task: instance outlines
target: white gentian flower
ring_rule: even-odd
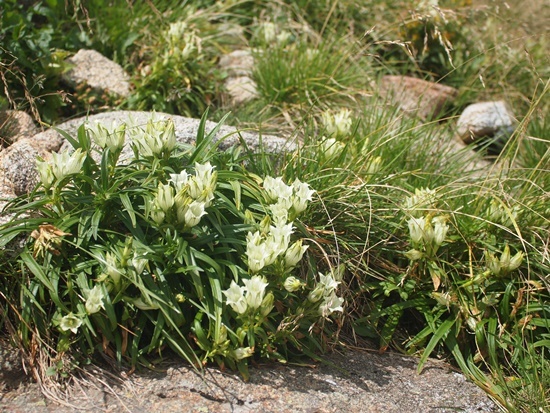
[[[274,305],[274,296],[272,292],[268,292],[270,293],[266,294],[260,306],[260,313],[265,317],[266,317],[270,314],[273,309]]]
[[[243,279],[243,283],[245,284],[246,292],[245,299],[249,308],[256,309],[260,307],[264,298],[265,290],[268,285],[268,283],[265,278],[261,276],[256,275],[251,277],[251,279]]]
[[[290,242],[290,237],[293,231],[292,223],[284,225],[272,226],[270,228],[270,233],[268,237],[267,243],[269,247],[275,256],[278,256],[283,253],[287,250]]]
[[[502,272],[507,273],[516,269],[520,266],[523,260],[523,252],[519,252],[511,259],[510,249],[508,244],[506,244],[503,252],[500,258],[500,267]]]
[[[62,331],[69,331],[69,329],[72,333],[76,334],[78,329],[82,324],[82,320],[76,316],[72,313],[69,313],[69,314],[63,317],[60,322],[60,327]]]
[[[250,347],[241,347],[239,348],[238,348],[233,351],[233,355],[236,360],[241,360],[248,357],[252,356],[254,354],[254,350]]]
[[[435,223],[434,228],[434,235],[433,242],[434,242],[436,246],[440,246],[443,242],[449,229],[449,226],[445,224],[442,220],[434,218]]]
[[[87,301],[86,299],[85,307],[88,314],[92,314],[96,313],[100,311],[100,309],[105,309],[103,301],[104,296],[105,296],[102,288],[100,284],[96,285],[89,291]]]
[[[322,286],[324,290],[324,296],[327,296],[333,293],[337,288],[340,283],[333,278],[332,274],[329,274],[325,275],[321,273],[319,273],[320,281],[318,285]]]
[[[414,261],[422,259],[424,257],[424,253],[420,251],[415,249],[412,249],[404,253],[405,256],[411,260]]]
[[[408,222],[409,229],[410,235],[411,240],[415,243],[419,243],[420,241],[424,239],[424,230],[426,226],[426,219],[423,217],[419,218],[411,217]]]
[[[330,295],[324,297],[323,301],[319,307],[318,311],[321,316],[327,317],[334,312],[338,311],[342,312],[343,310],[342,304],[344,303],[344,299],[336,295],[333,291]]]
[[[284,259],[285,263],[285,267],[288,269],[295,267],[302,258],[304,254],[308,247],[302,245],[302,240],[298,240],[289,248],[286,251]]]
[[[294,292],[298,290],[303,287],[303,283],[297,278],[293,276],[288,276],[285,280],[283,285],[286,291],[290,292]]]
[[[142,274],[148,262],[147,258],[140,257],[135,251],[132,259],[131,263],[136,275],[138,275],[138,276]],[[143,254],[144,255],[147,253]]]
[[[289,218],[289,213],[288,208],[285,202],[277,202],[268,206],[271,212],[272,221],[277,225],[283,225],[287,223]]]
[[[273,253],[267,249],[266,245],[261,236],[260,232],[256,231],[258,232],[253,233],[249,232],[246,237],[247,243],[247,248],[246,252],[247,258],[247,263],[250,270],[254,273],[259,272],[264,266],[269,265],[267,262],[272,262],[273,258]]]
[[[169,180],[173,185],[177,194],[178,193],[188,184],[189,177],[189,174],[184,170],[178,174],[170,174],[170,178]]]
[[[50,163],[42,159],[37,159],[36,163],[37,171],[38,171],[40,180],[45,189],[49,189],[55,181],[55,177],[53,173],[52,168]]]
[[[292,187],[287,185],[283,182],[282,177],[273,178],[273,177],[268,176],[264,179],[263,186],[265,191],[268,197],[268,201],[272,202],[276,202],[281,199],[291,199],[293,192]]]
[[[371,174],[371,175],[376,173],[380,170],[382,162],[382,158],[381,156],[377,156],[367,162],[365,169],[365,173],[367,174]]]
[[[351,111],[348,109],[343,109],[336,113],[327,111],[322,114],[322,121],[326,131],[329,136],[337,137],[341,137],[349,135],[352,126]]]
[[[226,297],[226,302],[233,310],[239,314],[244,314],[247,309],[247,303],[244,297],[245,289],[244,287],[240,287],[235,281],[232,281],[229,289],[222,291],[222,292]]]
[[[125,124],[105,126],[98,122],[88,122],[86,125],[86,131],[88,134],[97,145],[102,148],[107,148],[113,152],[118,152],[123,148],[125,141],[126,126]]]
[[[403,208],[406,212],[414,217],[420,217],[428,210],[435,209],[437,201],[436,191],[428,188],[420,188],[422,189],[415,188],[415,194],[410,196],[405,199],[405,204]]]
[[[155,121],[151,118],[147,124],[145,130],[140,129],[132,131],[133,140],[138,146],[142,155],[146,157],[154,156],[158,157],[171,152],[176,144],[176,139],[174,125],[173,121]]]
[[[313,303],[317,302],[323,298],[325,293],[325,290],[323,285],[318,284],[308,295],[308,300]]]
[[[157,207],[166,213],[171,209],[174,204],[174,189],[171,185],[167,184],[159,184],[157,189],[157,193],[155,199],[155,203]]]
[[[276,39],[277,26],[274,23],[270,22],[266,22],[261,25],[261,31],[263,35],[263,40],[264,40],[266,44],[272,44]]]
[[[71,154],[67,151],[62,152],[60,153],[52,152],[52,159],[51,163],[52,173],[59,182],[69,175],[75,174],[81,171],[84,162],[86,157],[86,153],[82,152],[82,148],[78,148]]]
[[[307,207],[307,202],[312,200],[313,195],[315,192],[315,190],[311,189],[307,183],[303,183],[296,179],[292,185],[294,191],[293,196],[293,205],[294,211],[298,214],[304,211]]]
[[[335,157],[339,155],[343,150],[345,146],[344,144],[338,141],[334,138],[325,138],[320,144],[320,148],[326,159],[330,159]]]
[[[118,260],[117,255],[109,251],[105,255],[105,262],[104,273],[111,279],[115,286],[119,286],[121,281],[121,277],[124,271],[120,269]]]
[[[198,201],[194,201],[184,207],[182,220],[185,225],[190,228],[196,226],[200,221],[202,216],[206,215],[205,204]],[[178,208],[178,220],[180,220],[180,213],[179,215],[180,210]]]

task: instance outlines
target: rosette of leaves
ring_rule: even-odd
[[[75,149],[71,154],[55,154],[52,162],[38,161],[41,183],[33,193],[13,201],[6,209],[16,217],[0,229],[1,244],[6,253],[15,238],[23,236],[29,240],[23,249],[14,255],[3,254],[3,261],[18,269],[16,286],[5,292],[18,315],[15,321],[22,344],[28,348],[35,342],[43,343],[42,350],[50,348],[52,360],[68,352],[86,360],[101,352],[120,363],[136,365],[149,355],[157,355],[167,347],[198,367],[210,361],[238,369],[247,377],[247,361],[251,356],[285,360],[296,354],[310,354],[321,345],[313,335],[322,328],[321,321],[333,311],[341,311],[342,300],[334,293],[339,283],[328,275],[317,282],[311,257],[307,271],[297,263],[307,251],[300,238],[307,233],[296,217],[304,209],[313,192],[306,184],[298,182],[290,189],[291,202],[287,216],[278,209],[275,225],[273,198],[261,185],[262,179],[241,167],[238,151],[217,151],[213,139],[219,127],[206,135],[204,115],[194,147],[176,144],[172,123],[150,123],[144,128],[119,126],[113,131],[80,127],[77,138],[65,136]],[[264,268],[249,268],[248,249],[254,236],[268,240],[280,233],[279,226],[287,228],[283,241],[279,236],[277,255],[271,256]],[[132,159],[118,162],[124,143],[128,138],[135,152]],[[249,307],[236,305],[240,293]],[[288,287],[290,274],[295,280],[293,289]],[[315,290],[315,300],[308,299]]]

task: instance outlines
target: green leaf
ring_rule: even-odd
[[[438,330],[433,331],[433,335],[423,352],[422,356],[421,356],[417,370],[420,375],[422,369],[428,358],[431,354],[437,345],[440,344],[447,337],[449,333],[453,331],[453,327],[457,320],[449,318],[451,319],[444,320],[437,329]]]

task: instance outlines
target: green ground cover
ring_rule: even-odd
[[[220,153],[203,130],[195,147],[173,147],[169,123],[125,128],[136,149],[131,165],[117,166],[120,131],[82,130],[72,138],[76,156],[39,164],[41,183],[33,193],[9,204],[20,217],[0,229],[3,246],[20,234],[34,233],[23,252],[15,256],[3,253],[0,274],[0,317],[8,334],[31,355],[45,354],[43,374],[64,375],[73,363],[87,363],[100,352],[121,364],[139,366],[170,348],[194,364],[213,361],[245,372],[250,357],[290,360],[315,354],[331,346],[370,343],[418,355],[422,363],[429,357],[447,358],[509,411],[542,412],[550,410],[550,190],[549,59],[547,14],[533,2],[502,2],[378,0],[307,1],[229,1],[82,2],[5,0],[0,15],[0,107],[25,110],[46,124],[113,108],[153,110],[200,118],[209,107],[208,119],[301,139],[299,150],[276,156],[244,149]],[[505,167],[481,174],[469,168],[465,150],[451,156],[434,144],[450,133],[460,111],[470,102],[505,99],[518,117],[518,127],[493,161]],[[387,74],[409,75],[456,87],[460,95],[439,119],[425,123],[406,117],[377,98],[376,80]],[[122,65],[131,74],[132,94],[122,101],[84,90],[60,95],[64,58],[82,48],[93,48]],[[256,62],[252,75],[260,97],[233,108],[223,98],[225,73],[217,66],[221,54],[251,47]],[[95,159],[91,156],[91,141],[100,145]],[[112,208],[126,212],[110,216]],[[31,207],[38,215],[24,215]]]

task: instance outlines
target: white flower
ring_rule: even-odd
[[[286,250],[285,257],[284,259],[286,268],[291,268],[295,267],[302,258],[304,254],[308,247],[302,245],[302,240],[297,240],[291,247]]]
[[[167,184],[159,184],[157,189],[157,193],[155,199],[155,203],[157,207],[166,213],[171,209],[174,204],[174,189],[171,185]]]
[[[292,223],[288,224],[275,226],[270,226],[270,233],[266,242],[268,246],[276,257],[285,252],[288,248],[290,241],[290,237],[293,231]]]
[[[245,298],[249,308],[256,309],[260,307],[264,298],[266,288],[268,284],[264,277],[256,275],[248,279],[243,279],[243,283],[245,284],[246,292]]]
[[[449,229],[449,226],[445,224],[442,220],[436,219],[434,218],[435,223],[434,228],[434,236],[433,241],[437,247],[438,246],[441,245],[445,239],[447,233]]]
[[[241,360],[248,357],[252,356],[254,353],[254,349],[250,347],[241,347],[236,349],[232,352],[236,360]]]
[[[313,303],[317,302],[323,298],[324,296],[325,290],[323,285],[318,284],[315,288],[315,289],[311,291],[308,295],[308,300]]]
[[[75,174],[81,171],[84,162],[86,157],[86,153],[81,151],[83,150],[80,147],[71,154],[67,151],[62,152],[60,153],[52,152],[52,159],[51,163],[52,173],[59,182],[69,175]]]
[[[325,275],[321,273],[319,273],[320,281],[318,285],[322,286],[324,290],[324,296],[327,296],[333,293],[337,288],[339,284],[339,282],[334,279],[332,275],[332,274]]]
[[[81,325],[83,321],[72,313],[69,313],[69,314],[63,317],[60,322],[60,327],[62,331],[68,331],[70,330],[71,332],[76,334],[78,329]]]
[[[283,285],[286,291],[290,292],[294,292],[302,288],[303,284],[299,279],[293,276],[291,276],[286,278]]]
[[[335,114],[329,111],[322,113],[322,121],[326,131],[328,135],[331,135],[335,137],[340,137],[348,135],[350,133],[352,124],[351,113],[350,109],[343,109]]]
[[[239,314],[244,314],[247,309],[247,303],[244,297],[245,289],[244,287],[240,287],[235,281],[232,281],[229,289],[222,291],[222,292],[226,297],[226,301],[227,305],[230,305],[233,310]]]
[[[261,31],[263,35],[263,40],[264,40],[266,44],[270,44],[274,42],[276,39],[276,35],[277,27],[274,23],[270,22],[266,22],[261,25]]]
[[[178,209],[177,213],[178,217],[178,221],[183,222],[186,226],[190,228],[195,226],[199,223],[202,216],[206,215],[205,204],[198,201],[194,201],[187,205],[182,208]]]
[[[177,194],[179,192],[188,184],[189,177],[189,174],[184,170],[178,174],[170,174],[170,178],[169,180],[173,185]]]
[[[419,243],[423,239],[424,235],[424,229],[426,226],[426,219],[423,217],[419,218],[411,217],[408,222],[410,236],[411,240],[415,243]]]
[[[435,208],[437,201],[436,191],[428,188],[420,188],[422,189],[415,188],[415,194],[408,197],[405,200],[404,210],[412,216],[417,217],[423,215],[426,210],[430,210]]]
[[[51,187],[55,180],[55,177],[52,170],[51,163],[47,162],[42,159],[37,159],[36,165],[39,175],[40,180],[43,186],[47,189]]]
[[[88,314],[92,314],[96,313],[105,308],[103,303],[104,293],[102,288],[100,284],[96,285],[89,291],[87,301],[86,299],[85,307]]]
[[[272,256],[273,254],[267,247],[261,236],[260,232],[256,231],[258,232],[253,233],[249,232],[246,237],[247,241],[247,248],[246,252],[247,258],[247,263],[250,270],[254,273],[259,272],[265,266],[270,264],[274,259]]]
[[[366,164],[365,169],[365,173],[368,174],[374,174],[378,172],[380,170],[382,162],[382,158],[380,155],[369,160]]]
[[[289,217],[289,213],[288,208],[285,202],[277,202],[274,204],[270,204],[269,208],[271,212],[271,216],[273,221],[276,225],[285,225],[288,221]]]
[[[268,201],[272,202],[276,202],[281,199],[291,199],[293,191],[291,186],[286,185],[283,181],[281,177],[275,178],[268,176],[264,180],[263,185],[265,190],[268,197]]]
[[[318,311],[321,316],[326,317],[332,313],[338,311],[342,312],[343,310],[342,304],[344,303],[344,299],[337,296],[334,292],[329,295],[324,297],[323,301],[319,307]]]
[[[126,125],[124,124],[117,126],[113,124],[107,127],[98,122],[88,122],[86,125],[86,131],[88,134],[97,145],[102,148],[107,148],[113,152],[117,152],[121,150],[125,142],[125,135]]]
[[[334,138],[325,138],[320,144],[320,148],[326,159],[330,159],[336,157],[342,152],[344,148],[344,144],[338,141]]]
[[[296,179],[292,185],[294,191],[293,198],[293,205],[294,211],[298,214],[304,211],[307,207],[307,202],[312,200],[313,195],[315,192],[315,190],[311,189],[307,183],[303,183]]]
[[[132,130],[132,138],[134,142],[139,148],[140,154],[146,157],[150,157],[153,156],[158,157],[164,154],[170,153],[176,145],[176,139],[174,125],[173,121],[155,121],[151,118],[147,124],[145,130],[139,128]]]

